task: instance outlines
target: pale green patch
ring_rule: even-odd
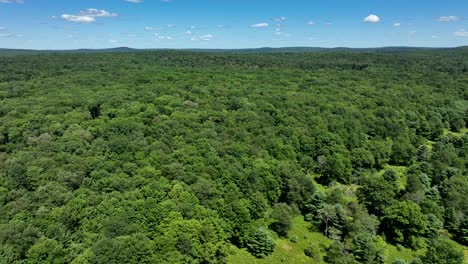
[[[466,134],[467,132],[468,134],[468,128],[463,128],[459,131],[461,132],[453,132],[449,130],[444,130],[444,135],[452,135],[458,137],[460,137]]]
[[[413,251],[409,249],[403,247],[399,249],[395,246],[388,244],[387,243],[385,247],[386,263],[391,263],[395,260],[400,259],[406,260],[409,264],[418,254],[419,256],[418,252]]]
[[[256,258],[249,253],[244,249],[233,248],[233,254],[228,258],[228,263],[235,264],[257,264],[296,263],[300,264],[302,263],[306,264],[314,263],[312,259],[308,257],[304,254],[304,249],[313,243],[322,249],[322,258],[325,254],[325,249],[330,245],[331,241],[322,234],[318,232],[311,232],[312,225],[304,220],[302,216],[299,216],[294,219],[294,224],[292,229],[289,233],[289,237],[288,239],[282,238],[275,239],[277,244],[274,252],[268,257],[261,259]],[[293,237],[297,237],[297,241],[295,244],[289,240]]]
[[[383,175],[386,170],[391,170],[395,171],[398,177],[398,181],[399,187],[402,191],[403,190],[406,188],[407,178],[407,174],[408,168],[405,166],[399,166],[385,165],[383,169],[378,172],[379,175]]]

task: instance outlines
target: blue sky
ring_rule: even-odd
[[[468,0],[462,0],[201,0],[0,0],[0,48],[61,49],[92,48],[104,48],[125,46],[137,48],[240,48],[302,46],[323,47],[362,47],[407,46],[447,47],[468,45]]]

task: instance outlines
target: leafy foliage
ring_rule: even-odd
[[[425,260],[459,259],[457,251],[445,256],[433,253],[447,247],[442,241],[452,238],[463,245],[467,244],[468,137],[466,133],[468,109],[467,49],[442,50],[393,50],[382,52],[337,50],[333,52],[253,53],[201,53],[186,51],[153,51],[81,54],[46,54],[0,57],[0,259],[7,263],[225,263],[233,247],[243,248],[260,258],[271,254],[275,247],[274,230],[283,239],[289,236],[295,214],[301,214],[313,225],[311,229],[322,233],[334,242],[326,247],[324,260],[333,263],[383,263],[386,259],[385,242],[428,251]],[[306,253],[319,260],[316,247]],[[296,234],[297,244],[301,243],[302,234]]]

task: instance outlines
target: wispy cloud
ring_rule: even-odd
[[[371,15],[368,16],[363,19],[363,22],[366,23],[379,23],[381,18],[376,15],[371,14]]]
[[[119,15],[115,13],[111,13],[105,10],[91,9],[81,10],[78,14],[75,15],[71,14],[62,14],[61,17],[63,19],[70,22],[85,23],[91,23],[95,22],[97,17],[115,17]]]
[[[401,23],[400,22],[396,22],[392,25],[395,27],[400,27],[401,25]]]
[[[283,32],[279,31],[274,33],[275,35],[284,36],[288,37],[292,35],[290,34],[285,33]]]
[[[457,16],[442,16],[438,18],[438,21],[441,22],[450,22],[457,21],[461,20],[461,18]]]
[[[8,31],[8,29],[6,27],[0,26],[0,38],[20,38],[24,36],[20,34],[16,34]]]
[[[454,32],[455,37],[456,36],[463,37],[468,37],[468,31],[465,29],[460,29]]]
[[[15,3],[21,4],[25,2],[22,0],[0,0],[0,3],[6,4]]]
[[[254,24],[249,27],[253,28],[264,28],[269,26],[269,24],[264,22],[265,23],[260,23]]]
[[[142,3],[145,1],[141,0],[125,0],[126,2],[135,3]]]
[[[174,37],[168,36],[158,36],[158,39],[163,40],[174,40]]]
[[[109,12],[104,10],[92,9],[85,9],[87,10],[80,11],[80,15],[84,16],[97,17],[114,17],[119,15],[115,13],[111,13]]]
[[[214,36],[210,34],[205,34],[207,35],[197,36],[192,36],[190,39],[190,40],[195,41],[209,41],[213,39],[214,37]]]
[[[160,27],[147,26],[143,28],[147,31],[158,30],[159,30],[162,28]]]
[[[307,22],[307,24],[313,26],[311,25],[316,25],[316,22],[314,21],[311,21]]]
[[[281,22],[286,20],[286,17],[282,16],[280,17],[276,17],[272,19],[277,22]]]
[[[20,38],[24,36],[20,34],[16,34],[7,32],[8,33],[0,33],[0,38]]]

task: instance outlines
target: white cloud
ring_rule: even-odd
[[[214,36],[210,34],[206,34],[208,35],[204,35],[200,37],[201,40],[208,41],[214,38]]]
[[[401,23],[399,22],[397,22],[392,25],[395,27],[400,27],[401,25]]]
[[[459,21],[461,18],[457,16],[442,16],[438,18],[438,21],[441,22],[448,22]]]
[[[92,23],[96,21],[96,17],[115,17],[119,15],[115,13],[109,13],[108,11],[95,9],[87,9],[79,12],[79,14],[75,15],[67,14],[63,14],[62,13],[61,18],[70,22],[85,23]]]
[[[316,22],[314,21],[310,21],[306,24],[311,25],[316,25]]]
[[[0,27],[0,31],[2,31],[6,30],[6,28],[1,26]]]
[[[431,36],[432,39],[438,39],[439,37],[435,35]]]
[[[187,35],[192,35],[193,33],[189,30],[185,32]]]
[[[119,41],[112,39],[110,39],[109,42],[112,43],[116,43]]]
[[[119,15],[115,13],[109,13],[108,11],[95,9],[88,9],[80,11],[79,15],[81,16],[98,17],[114,17]]]
[[[135,3],[141,3],[145,1],[141,0],[125,0],[126,2]]]
[[[95,22],[95,18],[94,17],[84,16],[74,15],[64,14],[60,17],[63,19],[71,22],[86,23],[90,23]]]
[[[456,36],[463,37],[468,37],[468,31],[465,29],[460,29],[454,32],[455,37]]]
[[[8,4],[12,3],[16,3],[21,4],[25,2],[22,0],[0,0],[0,3]]]
[[[370,15],[363,19],[363,22],[366,23],[378,23],[380,22],[380,18],[376,15],[370,14],[372,15]]]
[[[254,24],[249,27],[253,28],[264,28],[269,26],[269,24],[267,23],[257,23],[259,24]]]

